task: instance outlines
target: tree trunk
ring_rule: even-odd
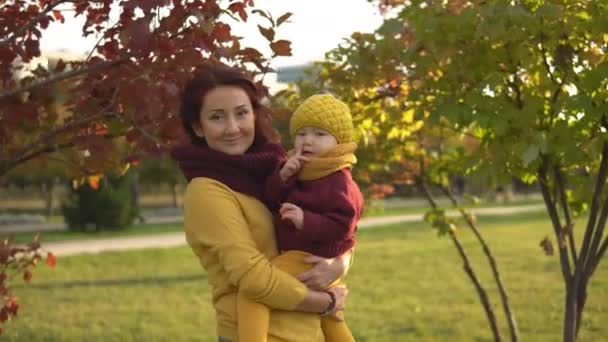
[[[53,199],[54,185],[54,181],[47,181],[42,184],[42,192],[44,197],[45,205],[45,214],[48,218],[49,217],[53,215]]]
[[[577,307],[576,292],[574,284],[568,284],[567,287],[565,299],[565,313],[564,317],[563,340],[565,342],[575,342],[576,338],[576,327],[577,317],[576,319]],[[571,283],[576,283],[573,279]]]
[[[580,330],[583,312],[587,297],[587,281],[582,281],[577,295],[577,300],[576,323],[576,328],[575,337],[578,337],[578,334]]]
[[[176,183],[172,184],[171,183],[172,194],[173,204],[174,208],[179,208],[178,194],[177,185]]]

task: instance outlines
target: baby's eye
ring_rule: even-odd
[[[319,132],[316,132],[316,136],[321,137],[323,137],[327,135],[327,133],[321,131],[317,131]]]

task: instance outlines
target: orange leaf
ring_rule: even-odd
[[[87,181],[90,187],[95,190],[98,190],[99,188],[100,179],[102,178],[102,175],[95,175],[87,177]]]
[[[291,42],[286,40],[278,40],[278,41],[271,43],[270,46],[272,50],[276,56],[290,56],[292,55],[291,50]]]
[[[46,262],[48,266],[52,268],[56,266],[56,257],[50,252],[48,252]]]
[[[57,10],[53,10],[53,14],[54,18],[62,23],[66,22],[65,21],[65,19],[61,12]]]

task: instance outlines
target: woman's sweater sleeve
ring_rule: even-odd
[[[186,194],[184,218],[187,239],[190,245],[199,245],[208,250],[211,255],[211,260],[216,260],[227,276],[229,282],[251,299],[276,309],[293,310],[305,298],[307,290],[306,286],[295,278],[272,265],[265,255],[260,252],[253,238],[249,227],[243,215],[241,206],[234,194],[222,184],[217,182],[202,182],[190,185]]]

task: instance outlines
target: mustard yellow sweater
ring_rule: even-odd
[[[269,260],[278,254],[271,214],[263,204],[255,198],[233,191],[223,184],[212,179],[200,177],[192,180],[187,187],[184,205],[184,222],[187,241],[205,269],[208,273],[208,281],[212,288],[212,300],[216,312],[218,336],[224,337],[234,342],[237,342],[237,329],[236,300],[237,288],[254,301],[262,303],[273,309],[271,317],[268,341],[312,342],[324,340],[320,325],[320,315],[281,310],[292,310],[304,299],[307,289],[303,284],[293,277],[271,265]]]

